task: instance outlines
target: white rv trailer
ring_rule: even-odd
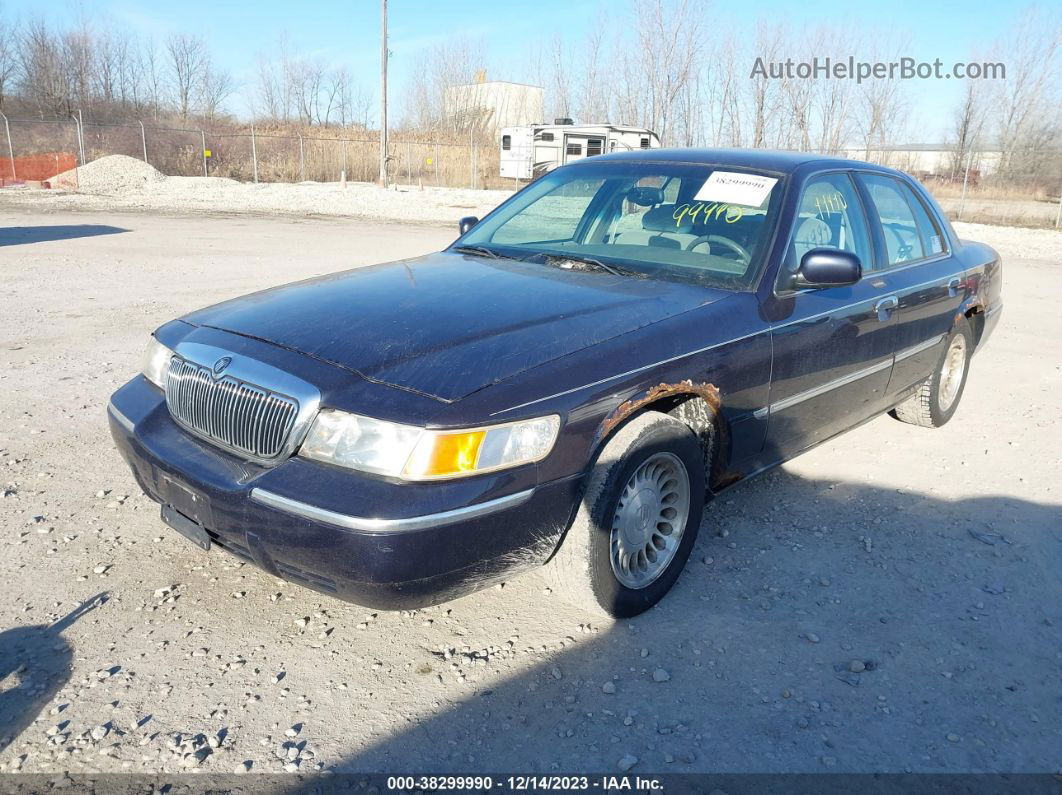
[[[658,136],[648,129],[608,124],[590,125],[573,125],[569,119],[557,119],[554,124],[538,124],[500,129],[500,177],[530,180],[558,166],[591,156],[618,151],[657,148],[661,145]]]

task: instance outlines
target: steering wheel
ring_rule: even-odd
[[[711,244],[719,244],[735,253],[746,262],[751,262],[751,254],[742,246],[734,241],[719,235],[703,235],[696,238],[687,245],[686,251],[691,251],[698,246],[706,243]]]
[[[903,236],[900,225],[896,224],[883,224],[883,227],[889,229],[897,240],[897,253],[898,261],[905,261],[911,258],[913,254],[913,244],[908,242]]]

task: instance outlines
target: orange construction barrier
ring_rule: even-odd
[[[0,157],[0,181],[7,183],[14,181],[41,181],[50,179],[77,166],[76,154],[71,153],[40,153],[42,154],[27,155],[14,158],[14,173],[12,173],[12,160],[7,157]]]

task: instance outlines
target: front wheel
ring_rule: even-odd
[[[668,592],[681,573],[693,547],[700,524],[706,485],[706,461],[697,437],[685,424],[665,414],[648,412],[632,419],[608,442],[594,466],[579,511],[559,550],[543,571],[548,581],[561,598],[589,612],[619,618],[632,617],[652,607]]]
[[[925,427],[940,427],[950,420],[957,408],[964,390],[973,348],[973,335],[968,321],[964,318],[954,326],[947,338],[944,353],[933,374],[920,384],[916,392],[904,402],[898,405],[890,412],[892,416],[904,422]]]

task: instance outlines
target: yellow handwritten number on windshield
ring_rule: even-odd
[[[706,204],[702,202],[694,204],[685,203],[676,207],[673,217],[676,222],[676,227],[680,227],[684,219],[689,218],[695,224],[702,211],[706,220],[710,217],[718,218],[722,217],[726,223],[733,224],[742,218],[743,214],[742,208],[724,203],[714,203]]]

